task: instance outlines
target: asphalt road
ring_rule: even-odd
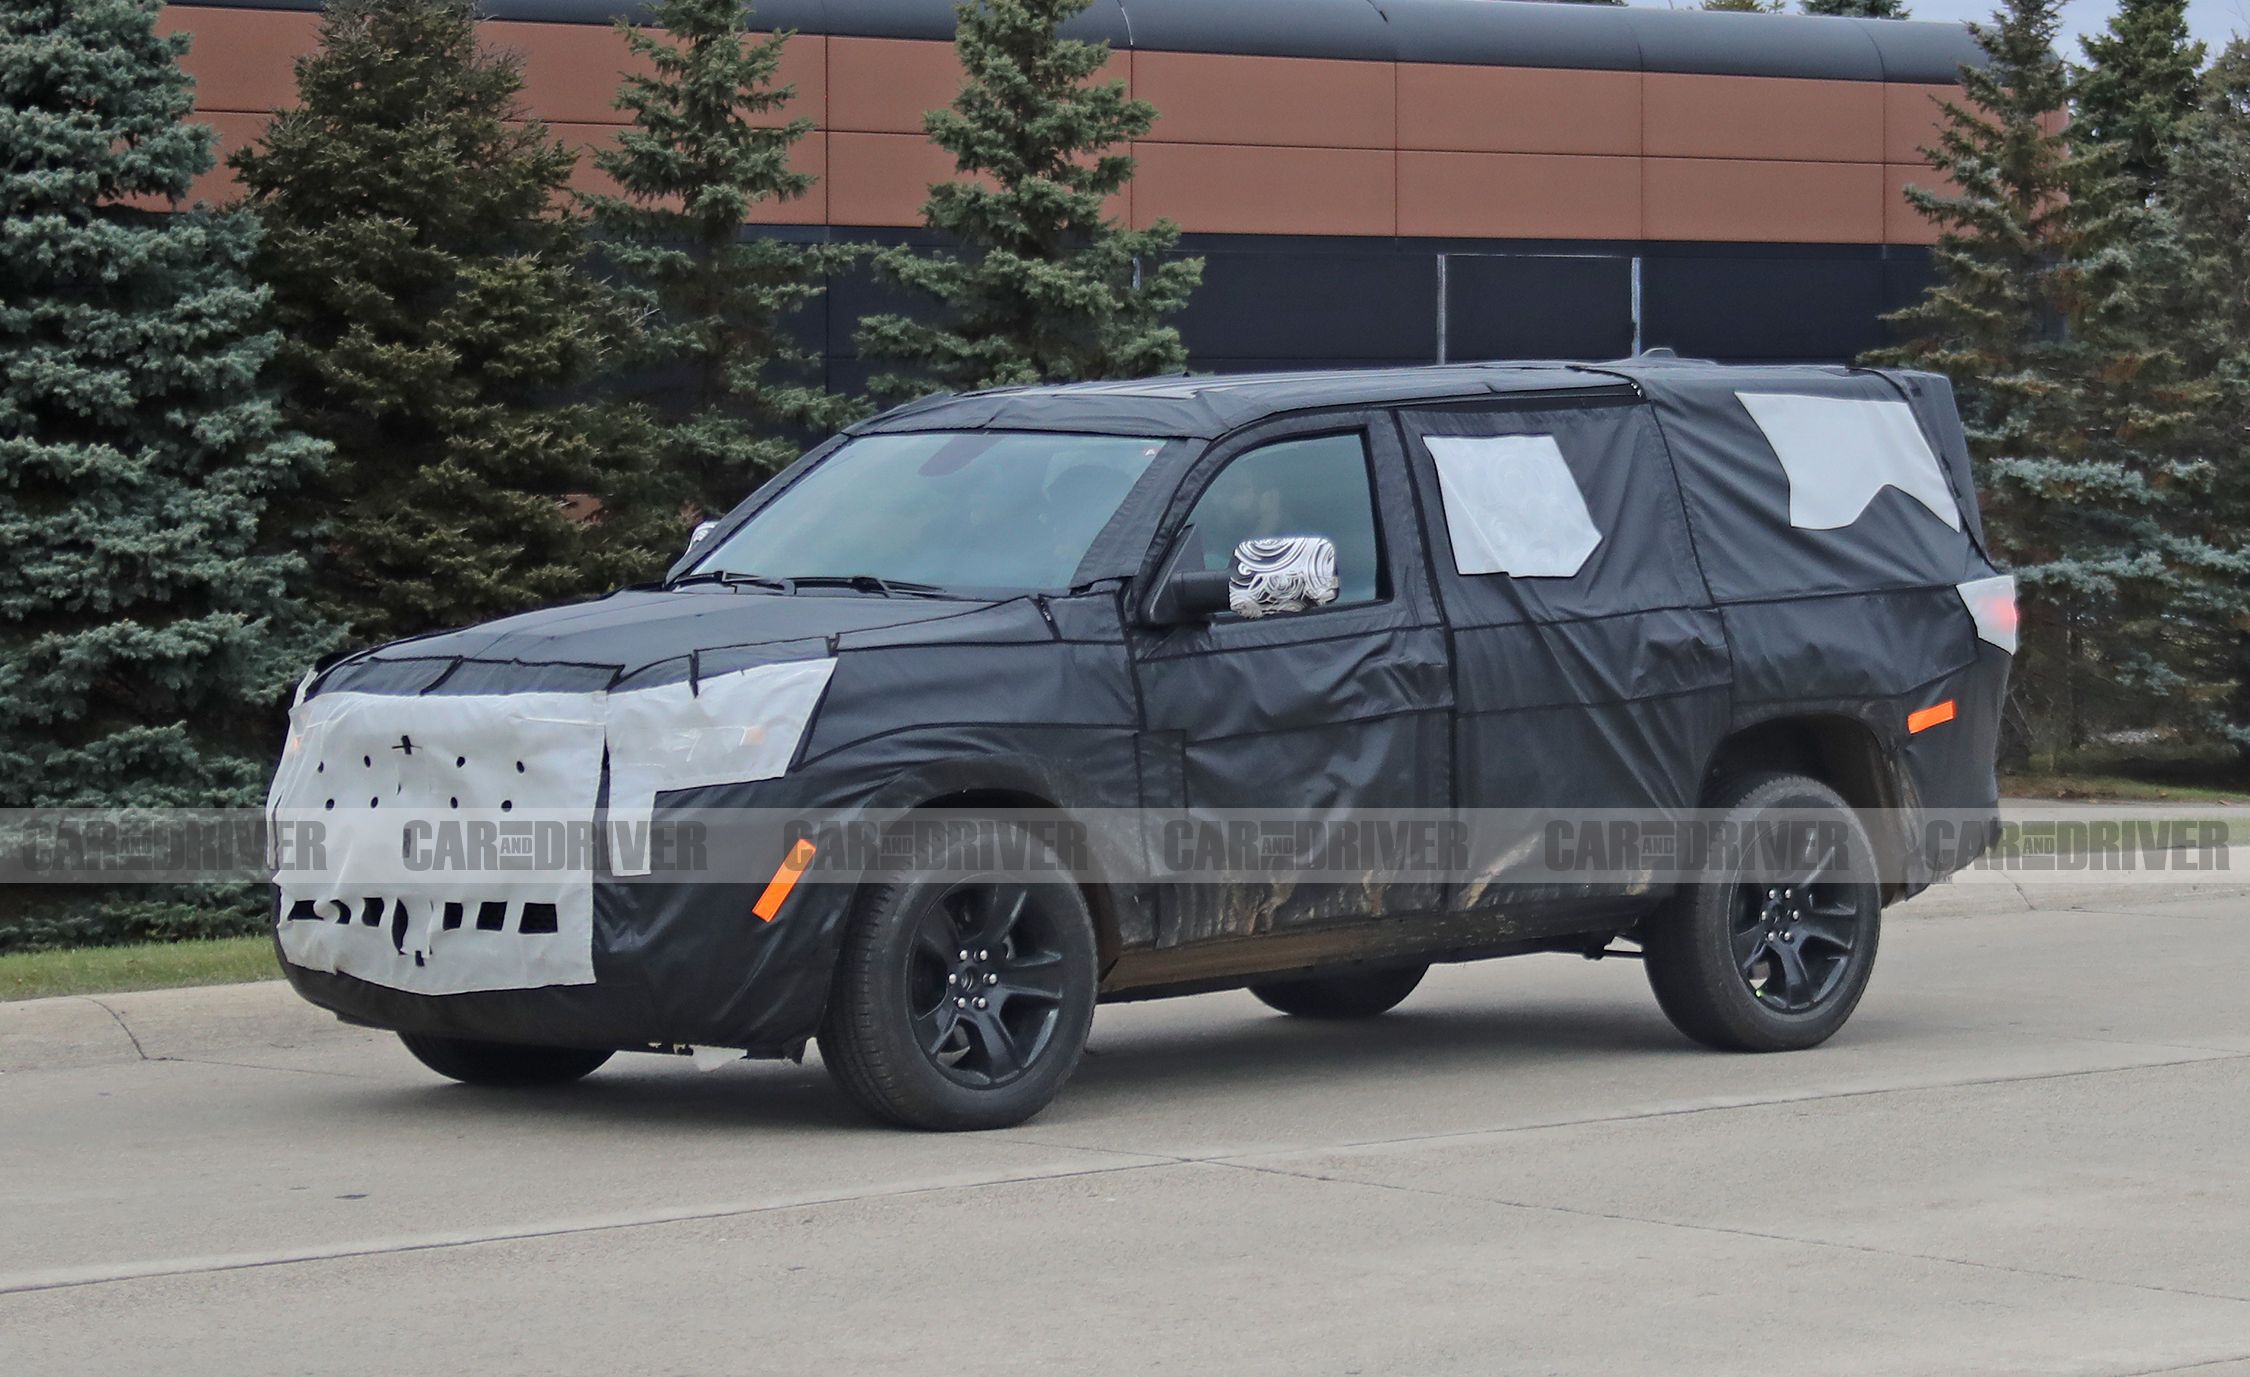
[[[1872,987],[1854,1022],[1824,1050],[1778,1057],[1723,1056],[1690,1048],[1661,1019],[1634,964],[1543,956],[1440,971],[1394,1015],[1350,1028],[1294,1023],[1237,994],[1102,1010],[1089,1060],[1057,1106],[1019,1131],[945,1138],[882,1130],[855,1119],[815,1067],[626,1057],[564,1092],[487,1093],[439,1082],[386,1039],[308,1020],[269,988],[81,1003],[87,1039],[131,1033],[112,1050],[49,1059],[18,1019],[15,1068],[0,1075],[0,1373],[328,1373],[1242,1373],[2250,1372],[2250,897],[2112,888],[2092,911],[1893,913]]]

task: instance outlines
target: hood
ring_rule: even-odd
[[[830,655],[837,637],[913,627],[986,609],[990,602],[819,591],[784,593],[696,585],[672,591],[628,590],[595,601],[534,611],[471,627],[396,642],[348,657],[316,677],[316,691],[484,693],[518,691],[582,691],[646,687],[765,664]]]

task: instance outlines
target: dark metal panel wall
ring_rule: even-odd
[[[1240,368],[1245,362],[1286,358],[1326,364],[1346,360],[1426,362],[1436,357],[1436,263],[1434,255],[1395,252],[1385,241],[1373,249],[1336,251],[1312,246],[1269,252],[1212,251],[1205,254],[1205,282],[1180,320],[1182,332],[1199,367]]]
[[[1446,255],[1446,359],[1455,361],[1543,358],[1615,358],[1632,352],[1634,338],[1632,260],[1624,255],[1574,256],[1471,252]]]
[[[1928,250],[1917,246],[1793,246],[1320,238],[1295,236],[1189,235],[1181,251],[1206,260],[1206,282],[1179,320],[1196,371],[1231,372],[1427,363],[1439,359],[1441,258],[1446,361],[1617,358],[1643,345],[1732,362],[1847,362],[1896,338],[1880,317],[1915,300],[1930,274]],[[827,380],[837,390],[857,390],[875,369],[854,355],[853,328],[863,315],[896,310],[932,319],[927,305],[881,287],[864,268],[836,280],[799,335],[808,348],[826,354]],[[836,229],[834,238],[893,243],[929,243],[925,233]],[[1635,258],[1639,260],[1639,337],[1635,335]],[[821,229],[774,231],[817,238]]]
[[[1882,327],[1884,265],[1874,249],[1838,249],[1820,253],[1783,254],[1770,251],[1730,253],[1696,252],[1652,253],[1643,259],[1643,345],[1669,347],[1686,356],[1733,362],[1846,361],[1884,342]]]
[[[1884,257],[1883,306],[1886,314],[1903,309],[1920,299],[1925,290],[1937,281],[1937,270],[1927,252],[1913,253],[1895,252]],[[1886,327],[1887,342],[1896,342],[1903,334],[1897,327]]]

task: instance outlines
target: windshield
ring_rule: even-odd
[[[802,476],[693,567],[694,575],[740,574],[779,580],[860,577],[949,589],[1066,590],[1095,538],[1165,442],[1148,438],[1009,432],[930,432],[870,435],[851,440]]]

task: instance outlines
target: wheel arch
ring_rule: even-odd
[[[913,805],[909,812],[944,811],[1035,811],[1067,815],[1069,811],[1052,798],[1020,785],[980,784],[954,787],[928,797]],[[1090,851],[1086,862],[1096,873],[1079,873],[1074,880],[1093,918],[1099,965],[1104,978],[1124,947],[1118,887],[1099,872],[1099,861]]]
[[[1906,896],[1911,888],[1906,879],[1912,854],[1907,821],[1914,803],[1911,783],[1895,750],[1865,720],[1842,711],[1781,712],[1739,725],[1716,744],[1701,778],[1699,799],[1707,799],[1722,780],[1734,775],[1771,770],[1805,775],[1832,788],[1858,813],[1876,849],[1885,904]]]

